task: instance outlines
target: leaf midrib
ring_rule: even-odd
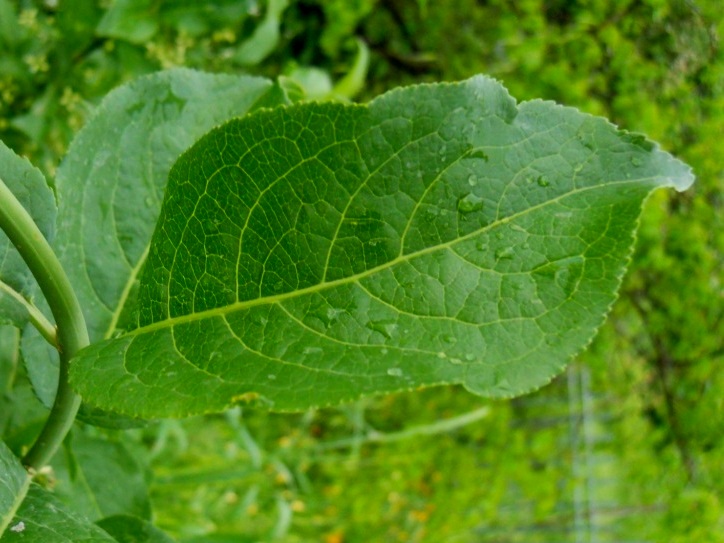
[[[504,218],[499,219],[469,233],[449,241],[424,248],[414,252],[403,254],[389,261],[360,273],[355,274],[332,281],[328,281],[300,289],[277,295],[256,298],[202,311],[165,319],[133,330],[120,337],[131,337],[164,329],[187,323],[214,317],[221,316],[263,305],[276,304],[286,300],[356,282],[406,261],[437,251],[447,249],[459,243],[506,224],[520,217],[577,194],[618,185],[629,185],[643,183],[656,177],[646,177],[642,178],[613,181],[603,184],[575,189],[562,194]]]

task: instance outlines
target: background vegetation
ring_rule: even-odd
[[[373,541],[528,542],[724,542],[724,375],[722,371],[722,190],[724,183],[724,59],[720,42],[724,29],[720,0],[505,0],[442,2],[419,0],[219,0],[0,1],[0,138],[51,175],[72,138],[110,88],[137,76],[171,66],[188,66],[213,71],[282,76],[306,98],[366,100],[397,85],[424,81],[457,80],[482,72],[498,77],[519,100],[545,98],[609,117],[623,127],[644,132],[694,167],[699,182],[685,194],[656,193],[647,204],[632,266],[611,316],[589,350],[546,389],[511,402],[487,402],[456,388],[437,388],[298,415],[276,415],[250,410],[200,419],[160,422],[116,437],[131,441],[139,463],[147,468],[157,521],[180,540],[191,542],[263,541],[343,543]],[[0,428],[18,448],[34,434],[18,422],[27,416],[0,410]],[[15,386],[13,394],[31,394],[27,386]],[[10,384],[0,381],[0,393],[10,394]]]

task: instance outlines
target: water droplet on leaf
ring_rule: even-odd
[[[484,202],[483,198],[476,195],[472,193],[469,193],[464,196],[458,199],[457,208],[458,212],[463,213],[469,213],[477,211],[480,211],[483,207]]]
[[[556,335],[551,335],[547,336],[545,341],[547,345],[552,346],[556,346],[560,344],[561,340],[560,336]]]
[[[400,368],[395,367],[387,369],[387,373],[388,375],[396,377],[402,377],[403,375],[403,370]]]
[[[514,249],[511,247],[507,247],[499,249],[495,252],[495,258],[498,260],[512,259],[514,256]]]
[[[370,329],[383,335],[386,339],[391,339],[394,334],[396,333],[398,326],[396,322],[391,320],[379,320],[375,321],[369,321],[366,326]]]
[[[475,148],[477,149],[473,149],[468,153],[468,157],[473,158],[478,158],[484,160],[486,163],[489,159],[489,156],[487,154],[484,150],[480,148]]]

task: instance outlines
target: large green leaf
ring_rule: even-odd
[[[5,543],[21,542],[26,543],[117,543],[114,539],[103,530],[80,515],[68,509],[55,498],[52,493],[36,485],[31,485],[30,489],[17,514],[13,519],[10,526],[0,538],[0,542]]]
[[[137,329],[83,350],[71,366],[72,382],[86,400],[112,410],[143,416],[178,416],[223,409],[236,402],[254,399],[275,410],[299,410],[353,399],[360,396],[446,383],[459,383],[480,395],[508,397],[529,391],[551,380],[591,339],[613,301],[630,255],[642,202],[653,188],[670,185],[682,191],[694,181],[690,169],[641,136],[619,130],[608,122],[549,102],[533,101],[517,105],[499,83],[480,76],[459,84],[425,85],[390,92],[367,105],[305,104],[254,113],[215,129],[181,157],[173,168],[140,289],[140,318]]]
[[[0,177],[34,220],[45,237],[51,239],[54,233],[56,213],[55,198],[42,173],[25,159],[20,157],[0,141]],[[0,324],[7,323],[21,326],[28,320],[28,312],[21,297],[31,298],[37,287],[32,275],[19,254],[3,231],[0,229]]]
[[[11,523],[27,492],[30,484],[30,477],[19,461],[5,444],[3,441],[0,441],[0,537]]]

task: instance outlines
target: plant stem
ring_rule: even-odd
[[[404,440],[421,435],[435,435],[452,431],[487,417],[490,413],[490,409],[487,405],[477,409],[458,416],[434,422],[430,424],[413,426],[397,432],[385,433],[374,430],[369,431],[364,435],[320,443],[315,449],[322,450],[329,450],[352,447],[356,445],[370,443],[386,443]]]
[[[0,280],[0,294],[4,292],[24,307],[28,314],[29,320],[45,339],[50,344],[57,349],[58,345],[57,340],[57,335],[55,327],[36,306],[7,284]]]
[[[36,441],[22,461],[28,467],[38,470],[49,461],[60,445],[70,428],[80,405],[80,398],[70,387],[68,380],[69,362],[78,351],[90,343],[82,310],[64,270],[57,257],[31,217],[0,177],[0,227],[7,235],[33,274],[51,309],[57,326],[57,342],[60,358],[60,373],[55,401],[45,425]]]

